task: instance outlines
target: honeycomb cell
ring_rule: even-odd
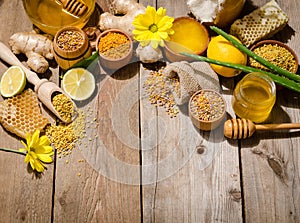
[[[241,40],[244,45],[248,47],[259,40],[267,38],[279,31],[287,24],[288,20],[288,16],[281,9],[278,4],[274,1],[270,1],[262,7],[255,10],[249,14],[240,19],[236,20],[231,26],[230,31],[231,34],[237,36]],[[249,31],[254,33],[256,30],[257,35],[248,35]]]
[[[25,139],[27,132],[31,134],[37,129],[41,130],[49,123],[48,119],[41,114],[38,100],[36,95],[31,89],[27,89],[20,94],[11,98],[9,98],[0,103],[0,121],[5,128],[9,131]]]

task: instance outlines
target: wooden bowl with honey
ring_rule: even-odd
[[[133,45],[132,40],[128,34],[118,29],[111,29],[105,31],[98,36],[96,43],[96,49],[99,54],[100,65],[105,67],[109,69],[116,70],[130,63],[132,57],[133,51]]]
[[[170,35],[170,40],[166,42],[164,49],[165,56],[170,62],[181,61],[192,61],[193,59],[189,57],[181,55],[180,52],[192,53],[200,55],[204,53],[208,46],[210,39],[207,29],[205,26],[196,20],[190,17],[183,17],[175,18],[172,28],[175,31],[173,35]]]
[[[192,96],[189,101],[189,116],[193,123],[197,128],[201,130],[208,131],[212,130],[216,128],[221,124],[224,119],[226,115],[226,103],[224,99],[221,94],[216,91],[209,89],[202,89],[202,90],[195,92]]]

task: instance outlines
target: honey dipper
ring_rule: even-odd
[[[87,5],[82,2],[79,0],[55,0],[59,3],[62,4],[63,8],[68,12],[76,16],[79,16],[83,14],[87,9]]]
[[[300,128],[300,123],[291,123],[271,124],[254,124],[251,120],[247,119],[230,119],[232,120],[227,120],[224,124],[224,134],[227,138],[236,139],[243,139],[251,137],[255,131],[268,130],[296,129]]]
[[[62,121],[65,122],[69,122],[60,116],[60,115],[54,107],[52,101],[52,96],[56,93],[60,93],[65,94],[56,84],[46,79],[40,79],[36,73],[26,68],[11,51],[6,45],[1,42],[0,43],[0,58],[4,61],[11,65],[16,65],[22,67],[26,75],[27,81],[34,85],[34,91],[36,92],[39,99],[48,109]],[[76,109],[76,106],[74,102],[74,109]]]

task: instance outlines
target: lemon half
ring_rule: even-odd
[[[69,70],[65,73],[65,74],[62,81],[62,87],[66,94],[71,98],[79,101],[88,99],[93,93],[95,89],[95,79],[92,73],[87,70],[83,68],[74,68]]]
[[[11,66],[5,71],[1,79],[0,86],[1,95],[4,97],[12,97],[22,92],[24,89],[26,85],[26,76],[22,68],[18,66]]]

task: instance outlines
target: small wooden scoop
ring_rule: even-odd
[[[39,78],[35,72],[33,72],[25,67],[11,51],[6,45],[1,42],[0,43],[0,58],[4,61],[11,65],[16,65],[22,67],[26,75],[26,77],[28,81],[29,82],[35,86],[34,89],[40,101],[63,122],[67,122],[69,121],[63,119],[54,107],[52,101],[52,97],[54,93],[60,93],[65,94],[55,83],[51,82],[46,79],[39,79]],[[76,106],[74,102],[74,108],[76,111]]]
[[[272,124],[263,124],[255,125],[251,120],[245,119],[230,119],[232,120],[227,120],[224,124],[224,134],[227,138],[236,139],[244,139],[252,136],[255,131],[268,130],[292,129],[296,129],[300,128],[300,123],[292,123]]]
[[[86,4],[85,4],[79,0],[57,0],[58,3],[62,4],[63,8],[68,12],[76,16],[81,16],[87,9],[88,8]]]

